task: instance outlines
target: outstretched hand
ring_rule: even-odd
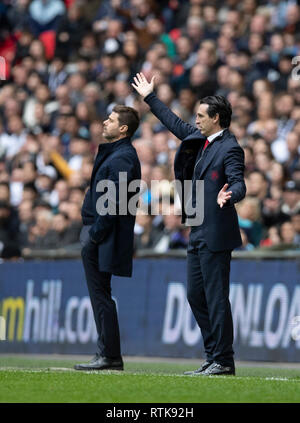
[[[217,202],[219,205],[221,209],[225,203],[231,198],[232,191],[230,191],[226,192],[227,189],[229,185],[226,183],[223,187],[219,192],[217,199]]]
[[[137,73],[135,77],[133,78],[134,80],[134,85],[133,83],[131,84],[136,91],[144,98],[154,90],[154,84],[155,76],[152,77],[150,83],[147,80],[143,73]]]

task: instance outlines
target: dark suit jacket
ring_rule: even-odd
[[[235,137],[229,130],[225,129],[222,135],[217,137],[209,147],[200,167],[196,173],[197,179],[204,181],[204,208],[203,235],[210,251],[220,251],[235,248],[242,244],[238,223],[237,215],[234,204],[244,198],[246,191],[244,180],[244,154]],[[145,99],[151,110],[168,129],[178,138],[183,141],[178,150],[175,157],[174,167],[176,179],[180,181],[182,185],[184,180],[192,180],[197,154],[203,147],[206,137],[195,127],[184,122],[159,100],[155,94],[151,93]],[[232,197],[221,209],[217,202],[217,195],[226,182],[229,186],[228,190],[232,191]],[[182,223],[187,219],[183,208]]]
[[[141,172],[140,163],[135,148],[133,147],[129,138],[124,138],[115,142],[100,145],[95,161],[90,183],[90,187],[86,194],[83,204],[81,213],[84,225],[92,225],[89,231],[90,237],[98,243],[99,257],[99,271],[108,272],[120,276],[131,276],[132,272],[132,265],[134,234],[135,215],[129,213],[122,215],[121,203],[124,208],[124,201],[119,198],[119,172],[127,172],[127,181],[126,185],[121,185],[122,194],[132,180],[141,180]],[[114,205],[116,209],[116,216],[109,212],[105,216],[98,213],[101,201],[107,210],[108,201],[100,197],[105,196],[106,192],[96,192],[97,182],[107,180],[113,182],[116,188],[116,201]],[[126,208],[129,201],[137,192],[127,194]],[[96,206],[98,201],[98,212]]]

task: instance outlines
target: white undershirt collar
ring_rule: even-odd
[[[213,134],[208,137],[207,138],[210,143],[217,137],[221,135],[224,131],[224,129],[220,130],[222,131],[218,131],[218,132]]]

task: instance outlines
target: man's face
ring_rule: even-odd
[[[118,117],[118,113],[114,112],[112,112],[109,116],[103,123],[103,136],[106,140],[110,141],[118,138],[121,134]]]
[[[197,112],[196,118],[196,122],[197,128],[201,131],[203,135],[207,136],[207,137],[216,132],[216,127],[218,124],[218,115],[214,116],[213,118],[209,117],[208,113],[207,112],[208,108],[208,104],[200,104],[200,105]]]

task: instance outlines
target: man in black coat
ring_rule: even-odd
[[[184,374],[201,375],[216,375],[235,374],[233,354],[233,327],[231,309],[229,299],[229,282],[231,251],[242,243],[234,204],[244,198],[246,191],[244,180],[244,154],[235,137],[228,129],[230,125],[232,111],[230,103],[223,96],[208,96],[201,100],[197,111],[196,122],[197,128],[184,122],[159,100],[154,93],[154,76],[149,84],[144,75],[141,73],[136,75],[132,85],[150,107],[153,114],[178,138],[183,141],[175,157],[174,166],[176,179],[184,186],[184,181],[191,181],[190,197],[182,205],[182,222],[190,222],[191,230],[187,258],[187,295],[189,303],[202,334],[206,356],[206,360],[199,369]],[[195,215],[187,212],[187,202],[191,202],[194,210],[197,210],[197,197],[200,193],[197,189],[197,181],[204,181],[204,219],[197,222]],[[182,198],[186,200],[183,192]]]
[[[98,153],[96,157],[91,177],[90,187],[86,194],[82,208],[83,229],[81,233],[82,251],[82,258],[89,292],[98,334],[98,350],[94,358],[88,363],[74,365],[76,370],[102,370],[106,369],[123,370],[123,363],[120,348],[120,338],[118,320],[115,302],[111,296],[111,275],[130,277],[132,273],[132,263],[135,216],[138,194],[128,191],[128,185],[132,182],[137,183],[136,190],[141,177],[140,163],[135,149],[131,143],[131,139],[139,124],[139,116],[134,108],[123,106],[115,106],[112,112],[104,123],[103,136],[106,142],[99,145]]]

